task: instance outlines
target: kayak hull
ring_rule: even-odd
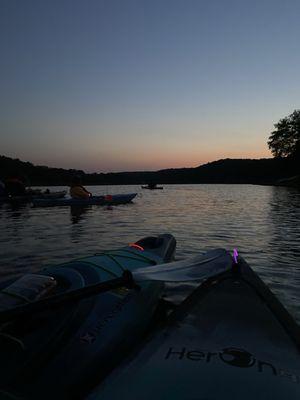
[[[136,193],[131,193],[129,194],[119,194],[108,196],[93,196],[88,199],[77,199],[73,198],[61,199],[35,199],[31,202],[33,202],[33,206],[38,207],[66,206],[80,206],[97,205],[101,206],[110,205],[118,205],[130,203],[136,196]]]
[[[10,337],[19,337],[26,349],[25,353],[20,352],[7,338],[0,340],[0,344],[3,361],[1,367],[0,390],[25,398],[55,398],[71,399],[81,397],[91,385],[105,377],[131,349],[142,336],[148,327],[157,307],[164,285],[159,283],[144,283],[139,290],[122,288],[88,298],[67,306],[36,315],[26,321],[27,327],[25,331],[16,322],[15,332],[9,331]],[[173,259],[176,242],[172,235],[161,235],[157,237],[145,238],[133,246],[91,256],[45,269],[42,274],[52,276],[61,283],[60,288],[70,284],[69,291],[100,282],[106,281],[121,275],[124,269],[133,271],[140,267],[169,261]],[[22,318],[19,324],[24,325]]]
[[[117,399],[121,392],[123,398],[137,399],[141,398],[146,399],[221,399],[295,399],[300,399],[300,378],[299,327],[271,292],[245,262],[240,260],[240,273],[227,272],[218,278],[211,278],[194,292],[173,315],[165,329],[152,337],[134,358],[129,359],[100,385],[88,399]]]

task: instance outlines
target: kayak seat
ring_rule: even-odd
[[[90,285],[95,284],[101,281],[101,272],[99,269],[92,266],[87,263],[79,261],[73,261],[75,262],[71,262],[64,264],[61,265],[57,268],[62,268],[64,267],[75,271],[80,274],[84,281],[84,285]],[[53,270],[51,267],[51,271]]]
[[[74,269],[70,268],[66,265],[60,266],[47,268],[41,271],[41,275],[42,274],[54,277],[58,284],[57,287],[56,294],[64,292],[70,290],[75,290],[81,288],[85,286],[85,281],[83,276],[79,272]]]

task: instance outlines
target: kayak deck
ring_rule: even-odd
[[[158,332],[141,347],[136,357],[132,357],[124,363],[96,389],[89,399],[110,399],[119,397],[137,399],[206,399],[300,399],[300,342],[299,327],[284,308],[266,286],[244,261],[240,260],[238,273],[229,272],[208,280],[198,288],[174,313],[163,331]]]

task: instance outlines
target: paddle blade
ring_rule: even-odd
[[[232,263],[232,257],[229,252],[223,249],[217,249],[206,253],[206,254],[170,263],[156,265],[156,266],[141,268],[133,272],[133,277],[136,282],[149,281],[179,282],[198,281],[208,278],[231,269]]]

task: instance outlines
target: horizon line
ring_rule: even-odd
[[[24,161],[17,157],[17,158],[10,157],[5,155],[0,155],[0,157],[8,158],[14,160],[19,161],[25,163],[29,163],[33,165],[35,167],[45,167],[51,169],[56,169],[71,170],[80,171],[84,173],[85,174],[112,174],[129,173],[133,173],[158,172],[170,170],[187,169],[194,169],[203,166],[221,161],[228,160],[265,160],[274,159],[274,157],[254,158],[232,158],[228,157],[215,160],[204,163],[194,167],[174,167],[166,168],[155,170],[145,170],[117,171],[113,172],[109,171],[105,172],[86,172],[85,170],[73,168],[54,167],[52,166],[36,164],[30,161]]]

